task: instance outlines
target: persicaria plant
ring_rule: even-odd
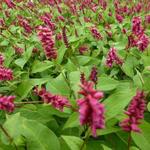
[[[0,150],[150,150],[150,44],[150,0],[129,0],[127,1],[119,0],[28,0],[1,0],[0,5]]]

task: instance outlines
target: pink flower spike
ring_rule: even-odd
[[[14,8],[16,5],[11,1],[13,0],[4,0],[8,7],[10,8]]]
[[[4,81],[9,80],[13,80],[13,71],[11,69],[3,68],[5,67],[0,67],[0,80]]]
[[[107,55],[106,61],[106,65],[111,68],[113,65],[113,63],[116,63],[118,65],[122,65],[123,64],[123,60],[118,57],[116,50],[117,49],[113,47],[111,48],[110,49]]]
[[[36,86],[34,90],[35,94],[36,94],[41,97],[45,104],[46,103],[52,105],[53,107],[61,111],[63,111],[64,107],[71,107],[71,105],[68,99],[67,98],[60,95],[54,95],[47,91],[46,90],[43,86],[41,90],[38,90],[38,89]]]
[[[4,110],[9,112],[13,112],[15,108],[15,106],[14,102],[15,96],[1,96],[0,99],[0,110]]]
[[[0,55],[0,65],[3,65],[4,61],[4,57],[1,53]]]
[[[136,96],[134,96],[131,102],[128,107],[127,111],[124,113],[129,117],[125,119],[120,123],[121,128],[125,131],[129,132],[133,131],[134,132],[140,132],[140,128],[137,126],[141,123],[139,121],[144,118],[144,112],[146,108],[146,105],[144,93],[145,92],[137,91]]]
[[[53,34],[51,28],[50,30],[47,26],[43,27],[45,26],[39,26],[37,30],[38,30],[38,36],[41,42],[44,49],[45,54],[48,60],[49,59],[56,59],[57,57],[57,52],[54,46],[55,46],[55,42],[52,37]]]
[[[99,91],[97,91],[94,89],[93,88],[93,82],[89,82],[87,81],[83,83],[85,84],[81,84],[81,88],[82,88],[80,92],[78,92],[84,96],[84,98],[76,100],[79,107],[80,120],[80,124],[83,125],[89,125],[91,128],[92,133],[95,138],[96,136],[96,129],[101,129],[105,127],[104,112],[104,105],[100,103],[99,104],[99,99],[102,99],[103,97],[103,92]]]

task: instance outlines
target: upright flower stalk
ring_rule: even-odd
[[[144,118],[144,112],[146,108],[146,103],[144,93],[143,91],[137,91],[136,95],[133,98],[131,102],[128,107],[127,111],[125,111],[125,114],[129,117],[125,119],[120,123],[121,128],[125,131],[130,132],[134,131],[132,132],[139,132],[141,131],[139,127],[137,126],[140,124],[140,120]]]
[[[65,25],[62,29],[62,34],[64,43],[67,49],[68,47],[69,49],[69,44],[68,39],[66,33],[66,27]]]
[[[95,90],[93,87],[94,85],[94,83],[89,81],[89,82],[87,81],[81,84],[81,89],[79,93],[79,94],[83,95],[83,98],[77,100],[77,103],[79,107],[80,120],[80,124],[82,125],[86,125],[90,126],[92,133],[92,134],[95,138],[97,136],[96,131],[97,129],[101,129],[105,127],[104,112],[104,105],[98,101],[103,98],[104,95],[103,92]]]
[[[112,47],[112,49],[111,47],[107,55],[106,61],[106,65],[111,68],[113,66],[113,62],[114,63],[118,65],[122,65],[123,64],[123,60],[120,58],[119,57],[117,54],[117,52],[116,48]]]
[[[53,36],[52,30],[48,27],[46,26],[39,26],[37,30],[38,30],[38,36],[41,42],[44,49],[45,54],[47,59],[56,59],[57,57],[57,52],[55,46],[55,42],[52,36]]]

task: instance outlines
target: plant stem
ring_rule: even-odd
[[[15,102],[15,106],[19,106],[18,107],[22,105],[29,104],[44,104],[44,102],[42,101],[28,101],[24,102]],[[78,110],[77,109],[72,107],[73,106],[64,106],[64,107],[72,109],[72,111],[77,112]]]
[[[131,137],[131,133],[130,131],[128,138],[128,150],[130,150],[131,142],[132,138]]]
[[[90,131],[91,133],[90,128],[88,128],[85,135],[85,139],[82,145],[81,146],[80,150],[83,150],[84,146],[86,143],[90,135]]]
[[[15,105],[19,105],[28,104],[41,104],[45,102],[42,101],[29,101],[25,102],[15,102]]]
[[[0,124],[0,128],[9,140],[11,144],[11,142],[14,140],[12,138],[8,133],[4,127]]]

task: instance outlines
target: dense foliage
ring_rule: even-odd
[[[2,0],[0,3],[0,150],[112,150],[150,150],[150,85],[150,51],[149,46],[150,38],[150,0],[57,0]]]

